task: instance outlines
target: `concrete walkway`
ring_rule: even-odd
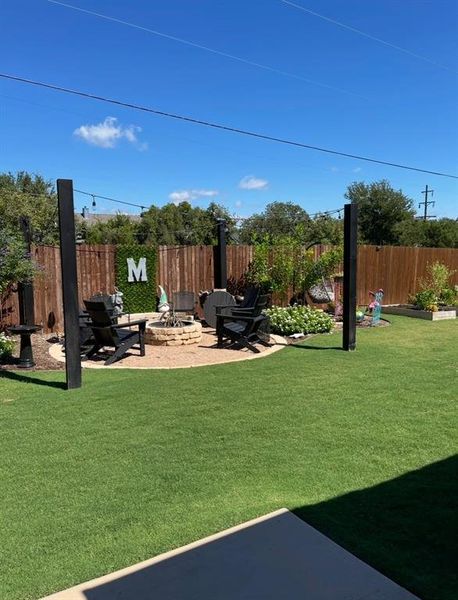
[[[113,573],[49,596],[45,600],[419,600],[414,596],[337,545],[287,510],[281,509],[272,513],[125,569]]]

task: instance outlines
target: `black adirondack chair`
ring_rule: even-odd
[[[144,336],[147,319],[142,319],[123,324],[115,324],[109,310],[103,301],[88,301],[84,301],[87,312],[91,319],[90,327],[93,333],[95,342],[93,346],[85,355],[85,359],[90,358],[99,352],[102,348],[107,347],[114,348],[114,352],[103,364],[108,365],[112,364],[123,357],[129,349],[135,345],[139,345],[140,355],[145,357],[145,347]],[[133,326],[138,327],[136,330],[123,330]]]
[[[196,308],[196,301],[194,292],[188,291],[181,291],[179,292],[174,292],[172,295],[172,305],[174,312],[183,313],[194,315]]]
[[[244,315],[250,316],[251,312],[255,309],[256,304],[260,296],[260,291],[259,287],[253,286],[249,286],[246,290],[242,301],[236,305],[220,306],[217,307],[217,314],[238,315]]]
[[[217,326],[216,330],[218,338],[218,347],[222,347],[225,340],[229,340],[231,346],[245,347],[256,353],[261,352],[253,343],[260,342],[265,345],[269,345],[264,336],[260,334],[261,329],[268,323],[268,317],[261,312],[266,308],[268,301],[268,295],[259,295],[254,307],[242,309],[237,313],[237,309],[233,309],[237,314],[232,314],[225,311],[220,311],[217,315]]]
[[[79,315],[80,348],[81,355],[85,355],[89,349],[93,346],[95,341],[91,326],[92,320],[86,310],[80,310]],[[103,302],[110,315],[113,325],[117,324],[118,316],[115,312],[112,297],[109,295],[97,294],[88,299],[91,301]]]

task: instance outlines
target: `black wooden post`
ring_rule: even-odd
[[[62,282],[65,340],[66,374],[67,389],[81,388],[81,364],[79,334],[79,315],[75,231],[73,191],[73,180],[59,179],[57,183],[60,240]]]
[[[226,249],[226,220],[219,218],[217,221],[217,245],[214,250],[214,288],[217,289],[225,290],[227,286],[227,272]]]
[[[353,351],[356,347],[356,312],[357,290],[357,204],[346,204],[344,207],[344,270],[343,293],[343,349],[347,351]]]
[[[18,283],[18,294],[19,306],[20,324],[27,325],[34,325],[35,321],[34,312],[34,298],[33,283],[31,282]],[[20,225],[28,253],[30,254],[31,250],[31,236],[30,223],[28,218],[24,216],[20,218]]]

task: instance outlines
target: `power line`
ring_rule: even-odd
[[[340,213],[342,213],[344,209],[342,208],[335,209],[326,211],[321,211],[314,213],[307,213],[304,219],[300,219],[300,222],[303,222],[305,220],[320,216],[327,217],[334,215],[332,214],[337,214],[340,220]],[[256,215],[254,215],[247,217],[235,216],[234,219],[236,221],[248,221]]]
[[[133,28],[170,40],[196,48],[258,68],[302,81],[332,90],[366,99],[360,95],[350,91],[313,80],[309,79],[297,74],[282,70],[238,56],[234,55],[200,44],[181,38],[126,21],[100,13],[82,8],[56,0],[46,0],[50,3],[94,16]]]
[[[386,41],[380,38],[374,36],[363,31],[331,18],[311,10],[301,5],[295,3],[289,0],[278,0],[282,3],[303,11],[324,20],[355,33],[384,45],[392,48],[418,59],[422,60],[442,69],[457,73],[455,69],[450,68],[424,56],[415,53],[407,49]]]
[[[139,208],[144,211],[147,207],[144,205],[133,203],[128,201],[120,200],[92,193],[76,189],[74,189],[74,192],[88,196],[93,197],[93,206],[96,198],[101,199],[112,202]]]
[[[424,169],[387,161],[367,157],[334,150],[307,144],[286,139],[229,126],[164,111],[101,96],[94,94],[28,79],[3,73],[0,73],[0,77],[6,79],[78,96],[96,100],[140,111],[216,129],[230,132],[255,138],[282,144],[345,157],[402,169],[430,174],[454,179],[458,179],[458,175],[451,174]]]
[[[123,200],[116,199],[98,194],[81,190],[74,188],[73,191],[75,192],[89,197],[101,199],[115,203],[117,203],[137,207],[144,211],[148,210],[146,206]],[[343,210],[343,208],[336,209],[325,211],[321,211],[314,213],[307,213],[307,217],[310,218],[318,216],[330,216],[334,214],[340,214]],[[10,191],[13,193],[26,195],[24,196],[40,197],[57,200],[57,195],[53,197],[42,193],[37,193],[13,190]],[[235,215],[231,218],[235,221],[243,221],[253,217],[243,217]]]

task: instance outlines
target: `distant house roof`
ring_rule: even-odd
[[[90,213],[86,206],[81,213],[75,213],[75,220],[89,224],[94,224],[98,222],[104,223],[116,217],[116,214],[108,213]],[[129,218],[132,222],[139,222],[141,219],[140,215],[136,215],[124,213],[118,213]]]

